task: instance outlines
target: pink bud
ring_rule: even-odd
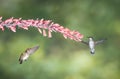
[[[67,38],[67,37],[64,33],[63,36],[66,40]]]
[[[47,36],[46,32],[43,28],[43,36]]]
[[[48,29],[48,37],[51,38],[52,36],[50,29],[49,31]]]
[[[38,30],[42,35],[42,32],[40,28],[38,28]]]
[[[8,27],[14,32],[16,32],[16,28],[17,27],[13,26]]]

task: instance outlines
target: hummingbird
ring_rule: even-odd
[[[19,60],[20,64],[21,64],[28,59],[30,55],[34,53],[38,50],[39,46],[35,46],[31,48],[28,48],[20,55]]]
[[[99,41],[94,41],[93,37],[88,37],[89,41],[87,42],[86,42],[82,40],[81,42],[89,46],[90,50],[91,55],[92,54],[95,54],[95,46],[104,42],[106,39],[98,40]]]

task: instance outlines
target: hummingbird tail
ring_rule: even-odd
[[[91,51],[91,52],[89,53],[94,54],[96,53]]]
[[[22,61],[20,61],[20,64],[22,64]]]
[[[91,54],[95,54],[95,49],[94,48],[90,50],[90,52]]]

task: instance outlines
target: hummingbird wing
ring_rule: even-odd
[[[19,59],[20,62],[23,54],[24,53],[21,53]]]
[[[103,39],[101,40],[97,41],[96,40],[95,45],[97,45],[102,43],[106,40],[108,39]]]
[[[34,52],[38,50],[39,46],[34,46],[36,47],[29,48],[26,50],[29,55],[33,54]]]
[[[19,61],[21,65],[23,61],[22,59],[23,57],[22,58],[23,54],[22,52],[19,58]]]
[[[81,42],[84,44],[88,45],[88,42],[86,42],[82,40]]]

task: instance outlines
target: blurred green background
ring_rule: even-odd
[[[77,42],[67,39],[66,41],[64,38],[61,34],[57,33],[52,33],[52,38],[43,37],[37,30],[37,29],[31,27],[28,31],[21,29],[17,29],[17,33],[14,33],[8,29],[4,29],[6,30],[4,32],[0,31],[0,79],[120,79],[120,0],[0,0],[0,16],[2,16],[4,20],[11,17],[19,18],[21,17],[24,19],[30,19],[43,18],[47,20],[49,19],[56,23],[60,23],[59,24],[72,30],[76,30],[83,34],[84,36],[83,40],[87,41],[88,39],[85,37],[92,36],[97,40],[104,38],[108,38],[108,40],[104,43],[98,46],[96,46],[96,53],[93,57],[89,52],[89,48],[85,45],[79,42]],[[27,62],[24,62],[21,66],[18,61],[19,57],[19,56],[26,48],[35,46],[36,45],[40,45],[40,49],[34,54],[29,58]]]

